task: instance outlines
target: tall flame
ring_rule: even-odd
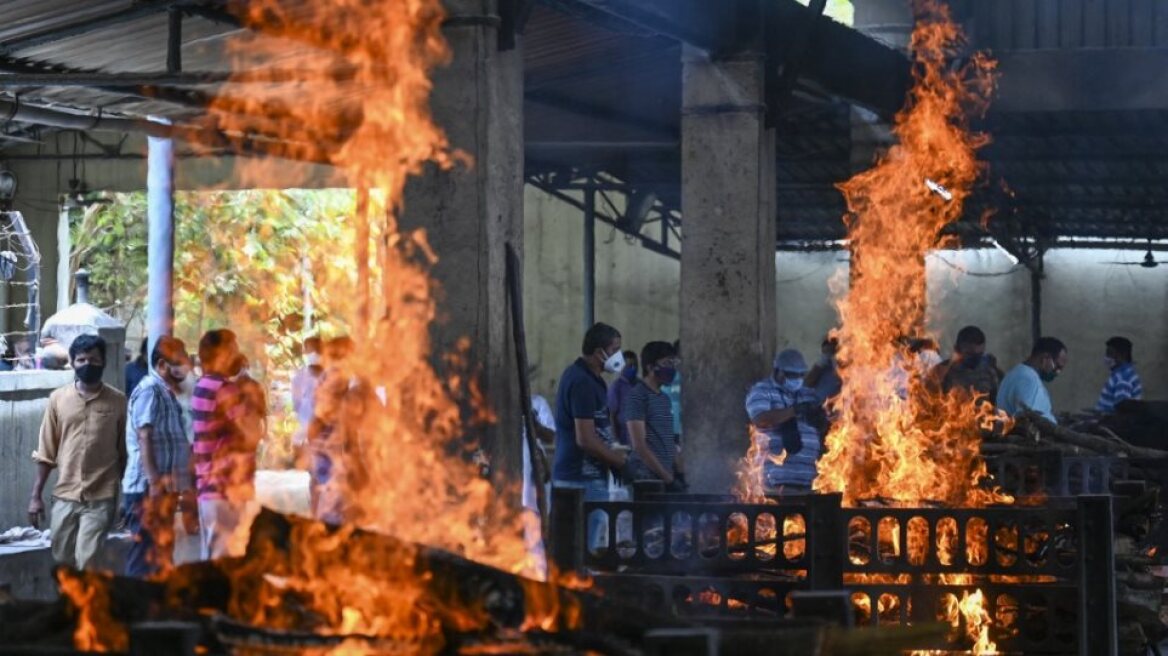
[[[835,301],[841,318],[839,358],[843,385],[835,406],[838,417],[826,439],[826,453],[820,463],[815,490],[842,492],[846,505],[874,497],[893,503],[937,502],[951,506],[979,506],[1009,498],[981,487],[986,471],[979,454],[981,428],[992,423],[992,412],[957,395],[944,395],[925,386],[925,377],[907,343],[910,338],[924,335],[926,253],[943,244],[942,229],[957,219],[981,168],[974,153],[989,140],[968,129],[968,115],[985,110],[994,85],[994,63],[978,52],[962,67],[949,66],[964,42],[946,7],[928,0],[917,5],[919,19],[911,39],[916,81],[906,107],[896,116],[893,131],[898,141],[870,169],[839,185],[850,209],[846,220],[853,257],[850,290]]]

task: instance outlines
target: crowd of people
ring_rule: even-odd
[[[93,565],[119,515],[133,539],[125,564],[125,574],[144,577],[172,557],[159,546],[174,547],[172,531],[179,516],[188,535],[197,535],[203,559],[238,554],[244,548],[240,529],[256,512],[254,485],[259,442],[267,435],[268,409],[265,388],[249,375],[249,364],[233,331],[221,329],[204,334],[193,357],[179,338],[160,336],[148,355],[145,339],[135,360],[127,365],[125,391],[102,382],[108,357],[106,341],[96,335],[79,335],[68,348],[68,360],[76,380],[54,391],[49,398],[33,458],[37,471],[28,506],[29,521],[40,528],[46,516],[44,488],[54,468],[59,474],[51,493],[51,543],[54,560],[80,569]],[[351,340],[343,337],[328,342],[332,368],[321,361],[322,341],[314,337],[306,343],[307,365],[294,376],[292,394],[294,411],[302,423],[292,441],[310,446],[312,490],[329,489],[345,456],[344,423],[337,417],[335,402],[351,396],[349,377],[334,373],[351,350]],[[313,494],[314,510],[323,515],[318,496]]]
[[[560,375],[554,410],[555,455],[552,476],[554,487],[581,489],[585,500],[609,500],[617,480],[658,480],[673,492],[687,490],[679,399],[679,344],[652,340],[638,353],[624,349],[619,330],[599,322],[585,333],[580,356]],[[829,335],[822,341],[819,359],[810,367],[800,351],[786,348],[774,358],[771,374],[751,387],[745,398],[745,412],[755,430],[765,436],[767,448],[763,469],[765,487],[773,491],[809,491],[814,483],[818,458],[841,394],[844,363],[838,362],[839,343]],[[972,402],[990,404],[1012,417],[1029,410],[1057,423],[1047,387],[1068,365],[1068,349],[1060,340],[1047,336],[1036,341],[1028,358],[1004,374],[987,348],[986,334],[977,326],[966,326],[957,333],[951,356],[943,360],[933,339],[903,337],[898,361],[891,364],[890,377],[902,398],[910,394],[910,380],[916,376],[924,390],[965,396]],[[1111,374],[1095,408],[1102,413],[1114,412],[1124,401],[1142,399],[1142,386],[1134,367],[1131,340],[1115,336],[1106,342],[1104,362]],[[600,526],[589,526],[590,544],[602,531]],[[615,376],[611,384],[605,383],[604,374]]]

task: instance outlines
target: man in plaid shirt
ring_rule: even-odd
[[[169,562],[172,553],[158,553],[173,547],[173,530],[175,515],[181,496],[191,497],[194,487],[190,444],[187,438],[182,408],[177,397],[179,387],[189,374],[191,363],[182,340],[162,335],[154,347],[151,359],[154,369],[144,377],[130,396],[126,436],[128,461],[122,484],[126,513],[133,540],[125,566],[125,575],[140,577],[155,571],[162,562]]]

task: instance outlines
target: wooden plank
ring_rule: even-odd
[[[1060,35],[1060,0],[1038,0],[1036,16],[1037,26],[1037,48],[1050,49],[1059,47]]]
[[[1013,5],[1012,50],[1033,49],[1037,47],[1037,0],[1014,0]]]
[[[1154,45],[1153,34],[1154,28],[1155,6],[1162,3],[1155,0],[1131,0],[1131,45],[1135,47],[1150,47]]]
[[[1087,47],[1105,47],[1107,43],[1107,20],[1108,16],[1106,0],[1082,0],[1082,14],[1084,36],[1082,46]]]
[[[1083,13],[1082,0],[1060,0],[1060,47],[1065,48],[1077,48],[1083,46]]]
[[[1112,48],[1121,47],[1127,47],[1131,45],[1130,26],[1130,0],[1108,0],[1106,4],[1107,10],[1107,46]]]

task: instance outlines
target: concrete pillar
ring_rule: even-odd
[[[401,226],[406,229],[424,228],[439,261],[431,271],[441,286],[439,301],[440,319],[432,326],[433,360],[441,375],[445,367],[441,354],[452,352],[460,338],[470,338],[470,363],[477,371],[480,385],[498,419],[493,425],[472,434],[491,456],[494,470],[518,480],[521,473],[521,440],[517,375],[505,283],[505,242],[511,242],[522,254],[523,238],[523,73],[520,47],[504,51],[498,50],[499,19],[496,0],[446,0],[448,16],[443,32],[453,56],[451,65],[435,71],[431,107],[435,120],[446,132],[452,146],[472,156],[472,167],[460,165],[447,172],[431,167],[407,184]],[[464,417],[470,418],[469,406],[464,406]]]
[[[773,132],[765,127],[762,55],[755,52],[713,62],[699,52],[686,50],[683,59],[682,172],[683,245],[681,251],[680,329],[683,355],[682,407],[688,479],[697,491],[722,492],[732,483],[735,462],[746,453],[749,442],[744,400],[750,385],[768,374],[776,343],[775,274],[776,217],[774,207],[776,149]]]
[[[56,268],[56,280],[58,281],[56,293],[56,311],[60,311],[72,304],[69,292],[70,286],[68,282],[72,274],[70,267],[70,257],[72,248],[70,226],[70,210],[61,203],[58,209],[57,236],[57,250],[58,258]]]
[[[146,319],[147,334],[149,339],[148,353],[152,353],[154,345],[160,336],[171,334],[174,320],[173,307],[174,213],[174,164],[173,143],[171,139],[148,137],[147,203],[148,223],[148,281]]]

